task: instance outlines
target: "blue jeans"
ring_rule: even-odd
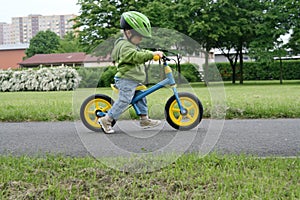
[[[115,78],[115,83],[119,90],[119,94],[118,98],[111,108],[108,112],[108,116],[116,120],[117,120],[124,110],[128,107],[131,102],[131,101],[134,96],[136,87],[140,84],[139,83],[133,80],[117,78]],[[148,110],[146,98],[143,98],[143,99],[137,102],[137,106],[141,113],[141,115],[148,115]]]

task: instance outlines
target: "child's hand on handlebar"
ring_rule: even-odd
[[[153,52],[153,60],[157,61],[158,60],[163,57],[163,52],[161,51],[157,51]]]

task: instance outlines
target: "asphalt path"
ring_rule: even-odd
[[[224,154],[249,154],[262,157],[269,156],[277,156],[292,157],[300,155],[300,119],[272,119],[240,120],[214,120],[204,119],[197,128],[187,131],[177,131],[171,127],[164,121],[161,126],[152,129],[142,130],[139,128],[136,121],[120,121],[115,125],[116,133],[109,135],[93,132],[84,127],[80,121],[72,122],[33,122],[11,123],[0,123],[0,154],[21,155],[31,155],[60,154],[70,156],[117,156],[137,154],[185,152],[193,152],[204,154],[214,151]]]

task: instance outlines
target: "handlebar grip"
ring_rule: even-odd
[[[158,61],[160,58],[160,56],[158,55],[154,55],[153,58],[154,61]]]

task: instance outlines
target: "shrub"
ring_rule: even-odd
[[[111,83],[115,82],[114,81],[114,77],[117,71],[116,67],[112,66],[108,66],[110,67],[94,67],[84,68],[82,67],[77,69],[78,72],[81,78],[81,82],[79,86],[81,88],[88,88],[105,87],[109,87]]]
[[[106,67],[89,67],[87,68],[81,67],[77,69],[77,71],[81,78],[81,81],[79,87],[82,88],[96,88],[99,84],[101,74],[106,70]]]
[[[112,67],[107,67],[106,69],[101,76],[99,81],[98,83],[98,87],[109,87],[111,83],[114,83],[114,77],[117,72],[117,68],[114,66],[110,66]]]
[[[181,75],[189,82],[198,82],[202,81],[202,74],[199,70],[199,66],[188,63],[184,64],[181,64]]]
[[[7,91],[48,91],[69,90],[73,90],[78,87],[81,79],[76,70],[72,68],[60,66],[60,67],[43,68],[22,70],[14,71],[10,69],[8,70],[0,70],[0,91],[6,92]]]
[[[181,73],[180,71],[181,79],[181,80],[185,79],[188,82],[197,82],[202,81],[202,77],[201,73],[198,69],[198,66],[196,66],[190,63],[180,64]],[[149,70],[149,82],[150,84],[157,83],[163,79],[164,77],[164,73],[163,66],[155,65],[151,65],[150,69]],[[179,74],[178,69],[178,68],[175,64],[170,64],[171,69],[172,67],[174,77],[178,83]]]
[[[81,78],[82,78],[79,87],[82,88],[108,87],[109,87],[111,83],[114,83],[114,77],[117,72],[117,68],[114,66],[109,66],[107,67],[100,67],[82,68],[84,67],[77,68],[77,70]],[[181,64],[181,76],[185,78],[189,82],[194,82],[201,81],[201,74],[194,65],[190,64]],[[164,73],[163,66],[156,64],[152,64],[148,70],[148,79],[149,77],[148,84],[155,84],[164,79]],[[174,76],[178,80],[178,73],[175,65],[169,65],[173,68]]]
[[[280,63],[279,61],[275,61],[271,63],[248,62],[244,62],[243,69],[243,76],[244,80],[276,80],[280,79]],[[300,79],[300,62],[298,61],[282,61],[282,67],[283,79],[288,80],[293,80]],[[232,70],[230,64],[231,63],[216,63],[216,65],[224,81],[230,81],[232,78]],[[239,70],[239,65],[237,65],[236,72],[237,79],[239,78],[240,68]]]

